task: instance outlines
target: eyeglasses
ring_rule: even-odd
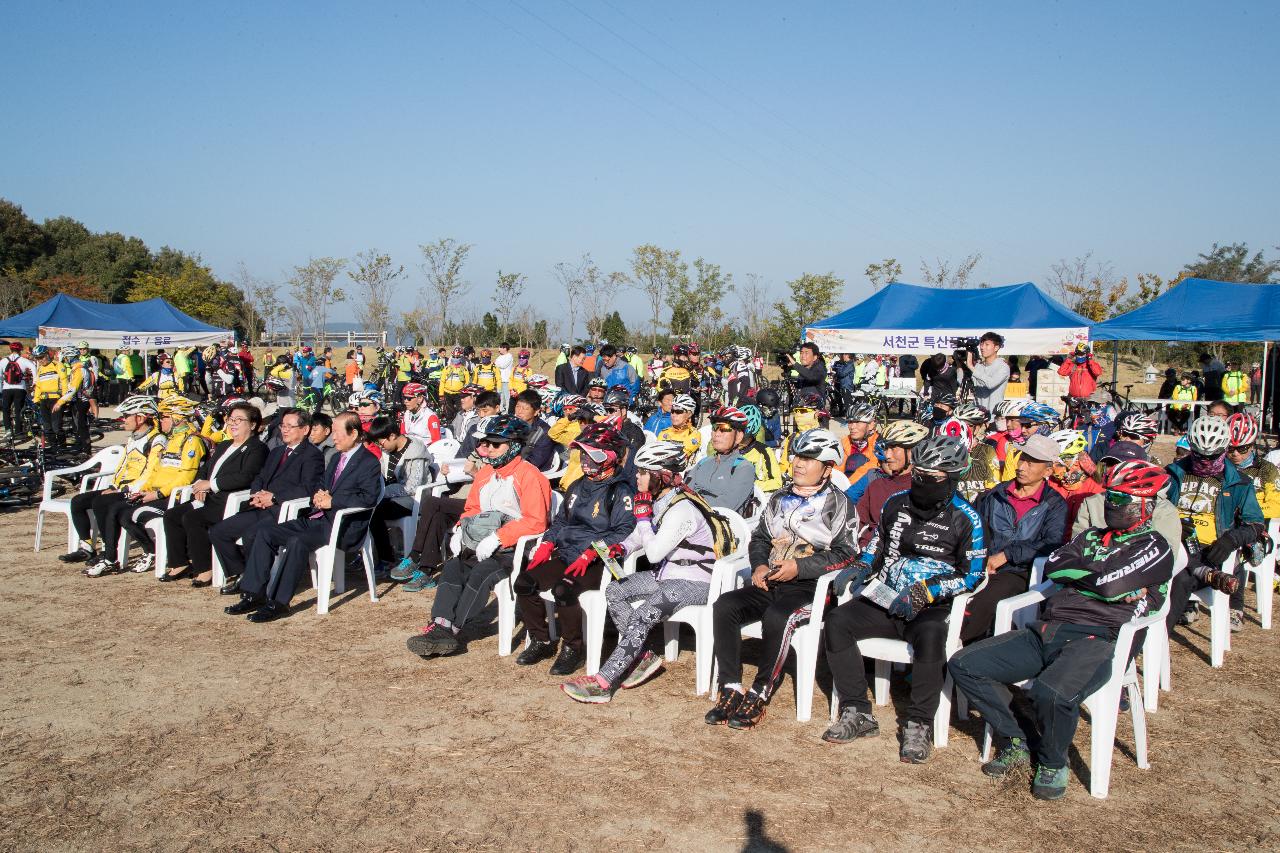
[[[488,439],[481,439],[477,441],[477,445],[492,449],[496,449],[505,446],[508,442],[495,441]]]
[[[735,432],[736,428],[727,423],[717,423],[712,426],[712,431],[720,433],[728,433]]]
[[[229,417],[225,419],[225,423],[230,423],[234,422],[245,423],[250,421],[250,419],[241,415],[236,417]]]
[[[287,429],[292,430],[303,428],[300,423],[293,423],[291,424],[282,422],[279,427],[283,430]]]

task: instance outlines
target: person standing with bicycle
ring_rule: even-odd
[[[0,403],[3,409],[3,422],[10,441],[16,440],[29,392],[37,370],[35,363],[22,355],[23,347],[21,343],[14,341],[9,344],[10,353],[0,364],[0,379],[2,390],[0,394]]]

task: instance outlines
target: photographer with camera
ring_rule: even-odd
[[[810,390],[818,394],[822,407],[826,407],[829,388],[827,381],[828,368],[819,348],[814,342],[805,342],[799,349],[797,362],[788,361],[783,367],[783,375],[792,384],[797,394]]]
[[[1004,338],[996,332],[987,332],[975,342],[965,341],[966,360],[972,379],[974,402],[991,412],[1003,400],[1010,376],[1010,369],[1008,363],[998,355],[1005,342]]]

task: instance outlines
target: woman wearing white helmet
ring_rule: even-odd
[[[915,445],[912,481],[909,490],[890,497],[883,508],[873,547],[864,552],[861,577],[877,581],[852,600],[827,613],[824,644],[840,704],[840,717],[822,736],[829,743],[843,743],[878,734],[879,726],[872,714],[864,662],[857,641],[872,638],[906,639],[914,648],[911,695],[899,755],[903,762],[922,763],[932,752],[932,726],[944,680],[946,636],[951,597],[975,588],[984,575],[985,550],[982,523],[976,510],[956,493],[956,486],[970,464],[969,450],[957,439],[935,435]]]
[[[580,703],[608,703],[618,688],[635,688],[659,671],[663,659],[644,647],[651,628],[684,606],[706,604],[714,559],[714,535],[708,520],[712,511],[683,481],[684,449],[678,441],[659,441],[641,448],[635,456],[637,492],[633,506],[637,524],[633,532],[610,552],[618,558],[638,552],[654,571],[640,571],[604,588],[609,613],[618,633],[618,644],[596,675],[579,676],[561,685],[564,692]]]
[[[717,702],[704,718],[709,725],[727,724],[734,729],[750,729],[759,723],[785,664],[791,633],[808,620],[819,577],[857,557],[855,508],[844,493],[831,484],[831,472],[842,456],[839,438],[825,429],[810,429],[796,436],[792,442],[791,485],[774,492],[766,503],[747,550],[753,570],[750,585],[722,595],[714,605],[713,622],[720,687]],[[742,685],[741,626],[759,620],[762,625],[762,648],[757,673],[749,691]]]
[[[1171,476],[1168,492],[1170,501],[1176,505],[1184,527],[1184,541],[1189,557],[1188,569],[1176,576],[1171,589],[1168,627],[1171,633],[1185,613],[1190,594],[1206,585],[1229,592],[1231,631],[1243,629],[1243,589],[1244,569],[1238,560],[1233,576],[1219,571],[1233,553],[1261,541],[1266,536],[1265,521],[1254,490],[1248,480],[1227,457],[1231,434],[1230,427],[1225,419],[1213,416],[1201,416],[1192,423],[1188,431],[1191,454],[1167,466]],[[1186,621],[1195,620],[1191,610]]]

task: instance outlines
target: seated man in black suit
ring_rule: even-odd
[[[241,601],[224,609],[230,615],[248,614],[250,621],[267,622],[285,615],[298,582],[307,570],[311,553],[328,543],[335,514],[342,509],[360,507],[372,509],[380,499],[384,488],[380,460],[363,446],[363,433],[359,416],[353,412],[343,412],[334,418],[332,437],[338,453],[327,467],[322,486],[312,497],[311,510],[294,520],[260,529],[249,551],[245,571],[240,583]],[[346,522],[338,544],[344,548],[355,548],[368,531],[369,515],[359,515]],[[278,573],[272,574],[277,555],[283,549],[284,557]]]
[[[230,437],[216,445],[212,453],[208,476],[193,483],[193,496],[201,505],[191,502],[179,504],[165,511],[163,519],[166,535],[168,572],[160,577],[160,581],[177,581],[192,571],[197,572],[191,586],[199,587],[210,586],[212,569],[209,529],[223,519],[228,494],[248,488],[261,471],[268,454],[266,446],[256,435],[262,416],[255,407],[246,402],[237,402],[226,411],[224,427]]]
[[[221,563],[227,581],[221,590],[225,595],[239,592],[239,580],[245,568],[245,556],[259,532],[277,521],[280,505],[290,500],[310,497],[320,487],[325,467],[322,452],[307,439],[313,419],[309,413],[288,409],[278,419],[283,440],[282,444],[272,449],[250,487],[251,497],[238,514],[214,524],[209,531],[210,541]],[[237,540],[242,540],[244,546],[237,545]]]
[[[573,347],[567,362],[558,366],[555,371],[555,383],[559,388],[567,393],[585,395],[588,383],[591,378],[591,374],[583,365],[585,350],[581,345]]]

